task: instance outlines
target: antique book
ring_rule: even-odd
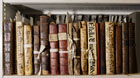
[[[115,50],[116,60],[116,72],[115,70],[116,74],[121,74],[122,72],[122,26],[118,24],[116,27],[115,34],[115,48],[116,52]]]
[[[96,75],[97,73],[97,44],[96,40],[97,42],[96,28],[96,22],[87,22],[87,29],[88,33],[87,31],[88,37],[88,74],[91,75]]]
[[[88,68],[87,65],[87,25],[86,21],[81,21],[80,34],[80,43],[81,47],[80,45],[81,51],[81,73],[84,75],[86,75],[88,71],[87,68]]]
[[[33,69],[32,64],[33,66],[32,61],[32,26],[28,25],[24,25],[24,54],[25,68],[25,75],[32,75],[33,71]]]
[[[100,54],[99,57],[100,55],[99,60],[100,60],[99,63],[100,70],[100,74],[106,74],[106,65],[105,54],[106,56],[105,49],[105,24],[106,23],[102,22],[98,24],[100,25],[99,32],[100,30],[99,37],[99,42],[100,46],[99,44],[100,52],[99,52]]]
[[[129,23],[129,30],[128,28],[129,32],[129,73],[137,73],[137,67],[136,56],[135,43],[135,23]]]
[[[80,59],[81,55],[80,57],[81,54],[80,49],[80,22],[76,22],[74,23],[73,24],[72,30],[73,40],[72,49],[74,52],[73,51],[74,55],[73,57],[74,59],[74,75],[80,75],[81,63],[80,64],[81,57]]]
[[[114,74],[115,72],[115,62],[114,58],[115,60],[114,53],[114,23],[112,22],[105,22],[105,36],[106,46],[105,44],[106,48],[106,74]]]
[[[59,44],[59,60],[60,68],[59,66],[60,70],[60,74],[62,75],[64,75],[68,74],[68,56],[67,43],[67,25],[65,24],[59,24],[58,28],[59,34],[58,32]]]
[[[14,43],[14,41],[13,43],[14,39],[13,37],[14,33],[13,28],[14,30],[13,22],[8,21],[4,21],[4,28],[3,26],[4,30],[3,33],[4,31],[4,40],[3,38],[4,43],[3,46],[4,44],[3,48],[4,47],[3,51],[4,49],[4,75],[12,75],[14,73],[13,70],[13,59],[14,51],[13,53],[14,49],[13,51],[14,45],[13,47]]]
[[[49,69],[50,71],[50,65],[48,64],[50,64],[49,49],[50,48],[49,45],[49,24],[48,26],[49,22],[49,17],[47,16],[40,16],[40,43],[41,41],[40,46],[40,51],[39,56],[41,60],[41,73],[42,75],[46,75],[50,73]]]
[[[124,74],[128,74],[129,70],[129,57],[128,59],[129,55],[129,42],[128,38],[129,40],[128,33],[128,23],[122,23],[122,73]]]
[[[34,47],[33,47],[34,61],[34,74],[37,75],[39,74],[40,68],[40,60],[37,58],[38,56],[39,51],[40,47],[40,35],[39,37],[40,31],[38,30],[40,30],[38,25],[34,25],[33,28],[33,38],[34,42],[33,43]]]
[[[49,26],[49,35],[50,49],[50,68],[51,74],[55,75],[59,74],[59,59],[58,61],[59,57],[58,52],[59,51],[58,42],[58,30],[57,25],[53,22],[51,22]]]

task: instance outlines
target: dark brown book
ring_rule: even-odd
[[[64,74],[62,75],[67,74],[68,74],[68,57],[67,44],[67,25],[65,24],[59,24],[58,28],[59,30],[59,35],[58,33],[59,41],[59,59],[60,63],[59,61],[60,67],[60,74]]]
[[[128,35],[128,23],[122,23],[122,73],[124,74],[128,74],[129,70],[129,57],[128,59],[129,55],[129,42],[128,38],[129,40]]]
[[[129,23],[129,30],[128,28],[129,32],[129,73],[137,73],[137,67],[136,60],[136,56],[135,43],[135,23]]]
[[[41,57],[41,71],[42,69],[41,73],[44,75],[49,74],[50,73],[49,69],[50,71],[50,63],[49,50],[50,46],[49,48],[49,17],[47,16],[40,16],[40,40],[41,38],[40,42],[41,41],[40,45],[41,43],[40,47]]]
[[[59,59],[58,61],[59,57],[58,52],[59,51],[58,46],[58,32],[57,25],[53,22],[51,22],[49,26],[49,34],[50,48],[50,68],[51,74],[55,75],[59,74]]]
[[[13,22],[10,22],[4,21],[4,75],[12,75],[13,73],[13,47],[14,49],[13,44],[14,46],[13,39]]]
[[[33,48],[34,54],[34,73],[35,75],[39,74],[40,70],[40,59],[38,59],[38,55],[40,47],[40,38],[39,34],[40,34],[39,30],[40,30],[38,25],[34,25],[36,26],[33,26],[33,35],[34,33],[33,37],[34,43],[33,41],[34,46],[34,50]]]
[[[115,34],[116,38],[115,36],[116,40],[115,38],[116,47],[115,45],[116,49],[115,47],[116,53],[115,51],[116,55],[116,74],[121,74],[122,72],[122,26],[118,26],[117,24]]]

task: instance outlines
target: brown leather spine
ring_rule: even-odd
[[[99,39],[100,41],[99,42],[100,46],[99,44],[100,48],[99,46],[100,50],[100,59],[99,57],[100,63],[99,62],[100,66],[100,74],[106,74],[106,62],[105,57],[106,59],[105,54],[106,54],[105,51],[105,23],[103,22],[98,24],[100,24],[99,33],[100,31],[99,35]]]
[[[39,51],[40,47],[40,38],[39,34],[40,34],[39,30],[39,26],[38,25],[34,25],[36,26],[33,26],[33,37],[34,43],[33,41],[34,47],[33,51],[34,49],[34,74],[37,75],[39,73],[40,69],[40,60],[37,58],[38,56]]]
[[[79,55],[81,55],[80,48],[80,25],[79,27],[80,23],[78,21],[77,23],[73,23],[73,43],[74,57],[74,75],[80,75],[80,68],[81,68],[80,64],[81,60],[80,62],[81,57],[80,59],[81,56]]]
[[[60,68],[60,74],[63,75],[68,74],[68,57],[67,44],[67,25],[65,24],[59,24],[58,30],[59,28],[59,35],[58,33],[59,39],[59,54]]]
[[[48,26],[49,21],[49,17],[47,16],[40,16],[40,37],[41,41],[40,45],[41,43],[40,48],[41,50],[43,46],[45,47],[42,52],[41,55],[41,71],[42,69],[41,73],[44,75],[46,75],[50,73],[49,71],[50,69],[50,64],[49,66],[50,62],[49,51],[49,24]]]
[[[59,68],[58,70],[59,66],[59,61],[58,58],[59,60],[58,50],[59,52],[58,47],[58,35],[57,37],[58,33],[57,25],[56,24],[52,22],[49,26],[49,34],[50,48],[50,64],[51,74],[55,75],[59,74]]]
[[[115,37],[116,35],[115,39],[116,38],[115,40],[116,46],[115,45],[116,49],[115,47],[116,51],[116,74],[121,74],[122,72],[122,26],[116,26]]]
[[[13,73],[13,47],[14,49],[13,44],[14,44],[13,41],[13,22],[10,22],[4,21],[4,75],[12,75]]]
[[[137,69],[136,58],[135,43],[135,23],[129,23],[129,73],[137,73]]]
[[[129,51],[128,53],[129,49],[129,45],[128,34],[128,23],[122,23],[122,73],[124,74],[128,74],[129,68],[128,70],[129,66],[129,62],[128,64],[129,60],[129,57],[128,59],[129,54],[128,56]]]

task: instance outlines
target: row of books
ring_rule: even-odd
[[[120,16],[116,19],[110,18],[110,20],[102,21],[102,22],[94,20],[92,21],[79,20],[79,18],[75,18],[76,21],[71,21],[71,17],[68,13],[66,16],[66,22],[62,22],[58,15],[55,21],[50,16],[44,15],[40,16],[40,21],[38,25],[33,25],[33,19],[30,20],[30,24],[25,24],[25,18],[21,16],[21,15],[18,11],[15,18],[16,18],[14,22],[10,21],[4,21],[3,34],[4,41],[3,45],[4,59],[4,75],[10,75],[14,74],[21,75],[46,75],[50,74],[55,75],[61,74],[62,75],[85,75],[108,74],[121,74],[136,73],[137,71],[135,49],[135,24],[131,22],[126,22],[127,19]]]

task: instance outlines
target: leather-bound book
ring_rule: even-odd
[[[39,54],[41,59],[41,73],[42,75],[46,75],[50,73],[49,69],[50,71],[50,63],[49,50],[50,46],[49,48],[49,17],[47,16],[40,16],[40,43],[41,41],[40,45],[41,43],[40,48],[40,53],[42,54]]]
[[[121,25],[117,25],[116,27],[115,34],[116,38],[115,36],[115,43],[116,47],[115,45],[116,49],[115,47],[116,53],[115,51],[116,59],[116,72],[115,70],[116,74],[121,74],[122,72],[122,26]]]
[[[14,48],[13,45],[14,45],[13,40],[13,33],[14,35],[13,31],[14,25],[13,27],[13,22],[5,21],[4,22],[4,32],[3,30],[4,34],[4,41],[3,39],[4,43],[3,46],[4,44],[4,50],[3,48],[4,52],[4,75],[12,75],[14,73],[13,70],[13,54],[14,56],[13,51],[14,51],[13,48]]]
[[[40,68],[40,60],[36,57],[38,57],[38,55],[40,47],[40,38],[39,34],[40,34],[39,30],[39,26],[38,25],[34,25],[33,28],[33,37],[34,43],[33,41],[34,47],[33,48],[34,52],[33,50],[34,58],[34,74],[37,75],[39,74]]]
[[[86,21],[81,21],[80,35],[80,43],[81,47],[80,45],[81,51],[81,73],[84,75],[86,75],[88,71],[87,68],[88,68],[87,65],[87,57],[88,59],[87,54],[87,25]]]
[[[129,42],[128,38],[129,40],[128,35],[128,23],[122,23],[122,73],[124,74],[128,74],[129,70],[129,57],[128,59],[129,55]]]
[[[105,34],[106,48],[106,74],[114,74],[115,72],[115,61],[114,58],[115,60],[114,53],[114,23],[112,22],[105,22]]]
[[[80,56],[81,58],[80,45],[80,23],[78,22],[77,22],[73,23],[73,25],[72,32],[73,30],[72,34],[73,32],[72,36],[73,34],[73,42],[72,49],[74,52],[73,51],[74,55],[74,75],[80,75],[81,63],[80,64],[81,60]]]
[[[97,73],[97,44],[96,40],[97,42],[96,31],[96,22],[87,22],[87,27],[88,33],[87,31],[88,35],[88,74],[91,75],[96,75]]]
[[[136,56],[135,43],[135,23],[129,23],[129,30],[128,28],[129,32],[129,73],[137,73],[137,69]]]
[[[100,74],[106,74],[106,62],[105,57],[106,59],[105,54],[106,56],[105,49],[105,24],[106,23],[102,22],[98,24],[100,25],[99,32],[100,30],[99,37],[99,42],[100,46],[99,44],[100,51],[100,55],[99,60],[100,60],[99,65],[100,63],[99,67],[100,65]]]
[[[58,47],[59,49],[58,44],[58,30],[57,25],[53,22],[51,22],[49,26],[49,34],[50,48],[50,68],[51,74],[55,75],[59,74],[59,59],[58,61],[59,57],[58,52],[59,51]]]
[[[24,25],[24,56],[25,64],[24,62],[25,66],[25,75],[32,75],[33,71],[32,57],[32,26],[28,25]]]
[[[68,74],[68,57],[67,44],[67,25],[65,24],[59,24],[58,28],[59,30],[57,31],[59,31],[58,35],[59,41],[59,59],[60,69],[60,73],[61,75],[65,75]]]

